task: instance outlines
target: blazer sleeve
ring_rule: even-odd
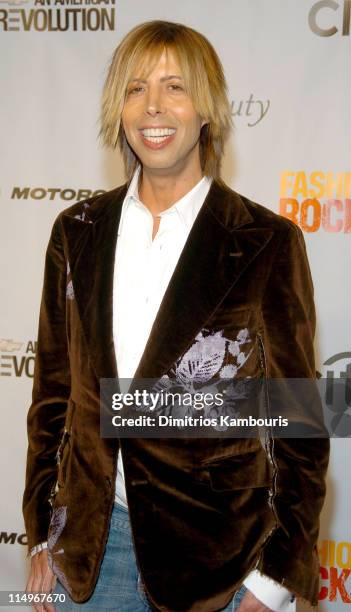
[[[326,492],[325,478],[329,459],[329,437],[286,438],[273,436],[270,441],[270,450],[275,470],[274,475],[275,487],[272,501],[277,521],[277,529],[273,531],[262,551],[257,569],[289,589],[313,605],[318,604],[319,578],[319,563],[317,551],[317,542],[319,531],[319,519]],[[312,281],[303,234],[298,226],[289,222],[281,237],[266,288],[263,306],[264,341],[268,378],[290,379],[294,378],[315,379],[316,375],[313,343],[316,321]],[[321,402],[315,384],[311,380],[311,388],[315,388],[314,400],[321,410]],[[302,416],[305,408],[302,404]]]
[[[50,496],[57,477],[56,455],[63,430],[68,399],[70,395],[70,373],[66,329],[66,283],[67,265],[65,259],[60,229],[60,214],[54,222],[46,252],[44,278],[41,300],[32,396],[32,400],[27,417],[28,444],[25,483],[22,506],[29,550],[39,543],[46,540],[51,516]]]

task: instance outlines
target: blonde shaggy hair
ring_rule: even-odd
[[[129,181],[140,161],[126,140],[121,119],[128,83],[135,75],[136,68],[139,78],[145,78],[153,69],[165,49],[174,52],[182,71],[185,89],[193,103],[195,110],[208,123],[202,127],[200,135],[200,161],[203,174],[220,180],[220,171],[225,141],[233,125],[230,105],[227,95],[227,86],[221,61],[210,42],[201,34],[193,29],[182,24],[157,20],[143,23],[133,28],[123,39],[113,54],[103,89],[102,96],[99,136],[105,146],[115,148],[118,144],[123,157],[127,177]]]

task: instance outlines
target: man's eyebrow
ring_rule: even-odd
[[[166,76],[161,78],[160,81],[162,82],[173,79],[177,79],[182,80],[182,77],[178,75],[168,75]],[[129,81],[130,83],[134,82],[138,82],[145,83],[148,81],[138,78],[134,78]]]

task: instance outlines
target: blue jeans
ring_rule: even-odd
[[[147,612],[151,611],[140,577],[136,563],[132,541],[131,530],[128,511],[122,506],[115,503],[111,517],[109,535],[97,583],[93,594],[89,600],[81,605],[72,601],[67,592],[58,580],[54,592],[67,595],[65,603],[55,603],[57,612],[77,612],[81,609],[97,612]],[[244,584],[235,594],[230,603],[220,612],[235,612],[246,590]]]

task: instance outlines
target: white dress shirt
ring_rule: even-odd
[[[113,308],[113,331],[118,373],[120,381],[121,392],[127,392],[132,378],[138,366],[164,294],[192,226],[211,186],[211,179],[205,176],[184,196],[170,207],[159,214],[160,220],[159,229],[152,240],[153,218],[149,210],[139,199],[138,186],[140,165],[134,174],[123,202],[116,246],[116,257],[114,273]],[[251,590],[258,599],[275,612],[296,612],[296,603],[290,601],[291,594],[286,588],[253,569],[244,581],[245,586]],[[122,457],[120,452],[118,457],[115,502],[127,508],[127,504]]]

